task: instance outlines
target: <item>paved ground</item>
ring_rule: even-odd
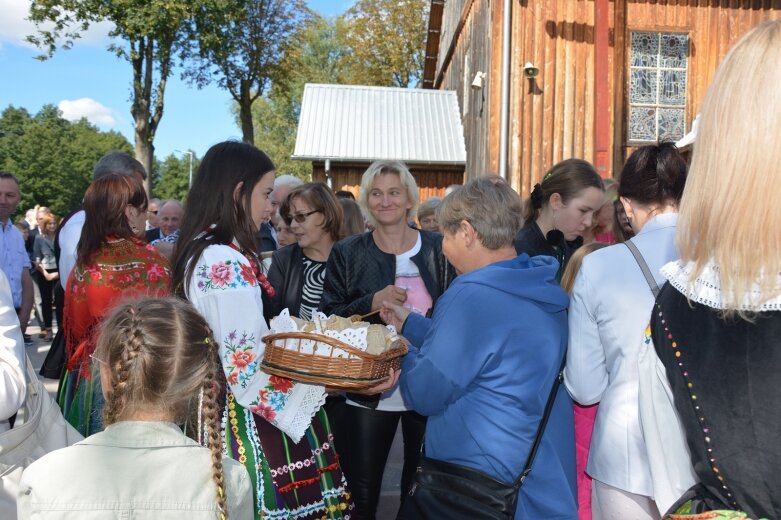
[[[403,445],[400,427],[396,434],[386,466],[380,500],[377,515],[377,520],[391,520],[395,519],[399,504],[400,483],[403,459]],[[37,337],[40,331],[35,321],[27,329],[27,333],[33,337],[33,345],[26,347],[27,353],[38,373],[51,345],[51,340],[45,341]],[[59,381],[50,379],[38,376],[54,399]]]

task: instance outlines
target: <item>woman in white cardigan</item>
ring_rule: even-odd
[[[627,245],[617,244],[595,252],[585,257],[573,289],[569,320],[569,346],[564,382],[574,400],[584,405],[600,403],[592,438],[587,471],[593,479],[592,512],[595,519],[658,519],[660,515],[652,499],[653,488],[638,418],[638,353],[654,301],[654,295],[638,263]],[[678,206],[686,178],[686,164],[672,143],[640,147],[631,155],[621,173],[619,196],[636,235],[631,241],[645,260],[657,284],[663,282],[659,270],[664,264],[678,258],[674,237]]]

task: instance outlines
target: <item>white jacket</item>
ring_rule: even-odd
[[[18,503],[18,518],[83,520],[108,518],[218,520],[216,489],[211,476],[211,452],[184,435],[174,423],[128,421],[116,423],[72,446],[52,452],[33,463],[23,472]],[[229,517],[236,520],[253,518],[251,485],[246,469],[233,459],[223,458],[223,465]]]
[[[625,245],[617,244],[587,255],[584,259],[573,289],[569,315],[569,344],[565,374],[565,384],[573,399],[584,405],[600,402],[595,422],[586,473],[601,482],[632,493],[653,497],[653,489],[648,460],[639,422],[638,401],[638,357],[652,310],[654,297],[635,259]],[[632,240],[643,256],[660,287],[664,281],[659,269],[679,256],[674,240],[677,213],[665,213],[652,218]]]
[[[4,272],[0,270],[0,432],[8,431],[10,427],[8,419],[15,414],[24,403],[26,391],[26,358],[23,340],[19,322],[13,303],[10,286]]]

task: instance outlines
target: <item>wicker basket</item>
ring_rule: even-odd
[[[364,352],[341,341],[323,335],[303,332],[288,332],[268,335],[264,337],[265,351],[261,366],[264,371],[300,382],[316,384],[344,390],[367,388],[375,385],[386,379],[390,369],[400,370],[400,359],[409,349],[404,338],[399,338],[391,349],[379,355]],[[301,343],[305,339],[332,347],[329,357],[301,351]],[[349,353],[351,357],[333,357],[334,347]],[[295,350],[284,347],[288,340],[297,340]]]

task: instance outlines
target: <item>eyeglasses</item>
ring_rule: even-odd
[[[305,213],[289,214],[283,217],[283,219],[289,227],[293,220],[299,223],[302,223],[306,221],[307,217],[315,213],[321,212],[319,210],[315,210]]]

